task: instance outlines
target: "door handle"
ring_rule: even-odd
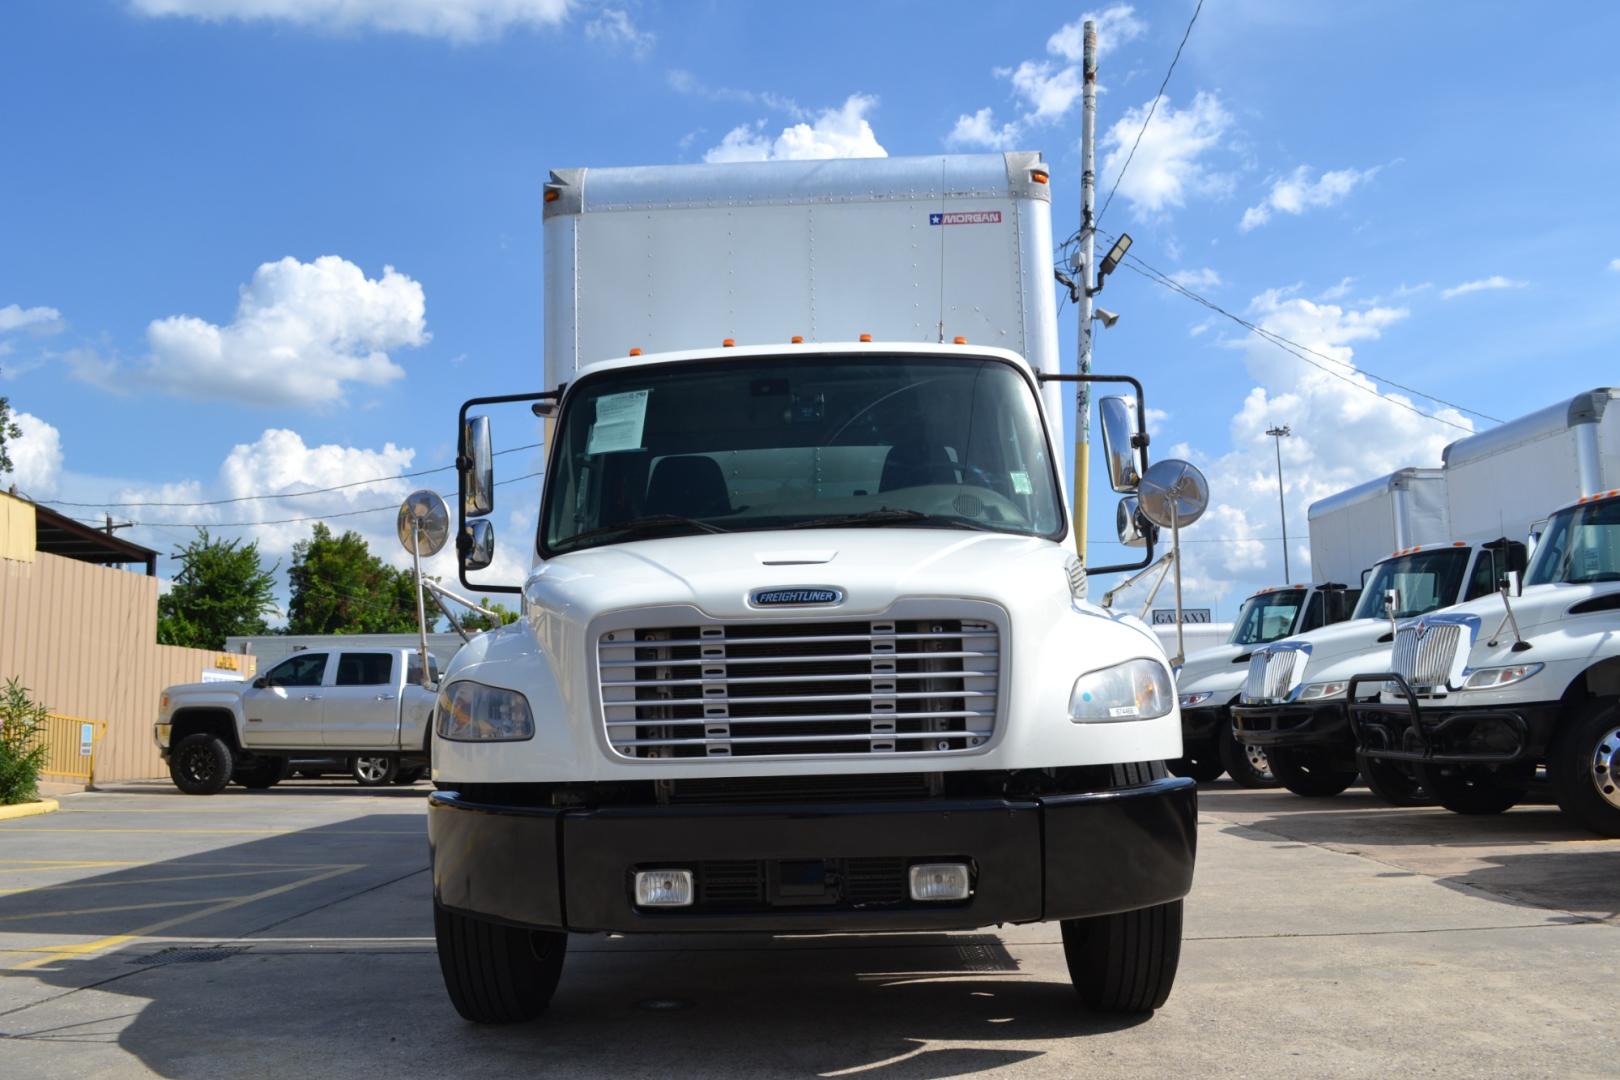
[[[320,695],[305,695],[302,700],[306,702],[313,702],[322,700]]]
[[[391,701],[395,700],[395,696],[391,694],[381,694],[375,696],[374,700],[380,702]]]

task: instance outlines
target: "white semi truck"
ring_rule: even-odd
[[[1316,631],[1349,619],[1357,605],[1368,570],[1391,551],[1449,538],[1448,509],[1442,471],[1430,468],[1405,468],[1313,503],[1308,510],[1312,580],[1320,584],[1268,588],[1246,599],[1227,644],[1189,655],[1177,673],[1185,756],[1170,766],[1173,772],[1203,781],[1217,779],[1224,771],[1242,786],[1270,786],[1278,782],[1264,745],[1237,739],[1230,710],[1242,690],[1255,646]]]
[[[1033,153],[557,171],[544,188],[546,389],[467,402],[459,433],[462,581],[483,596],[493,547],[489,419],[468,409],[520,401],[546,418],[548,461],[534,545],[518,623],[475,637],[445,672],[436,718],[429,822],[437,946],[450,999],[467,1019],[521,1021],[546,1008],[571,933],[904,931],[1060,920],[1070,973],[1084,1003],[1097,1011],[1148,1012],[1166,1000],[1177,968],[1183,900],[1193,875],[1195,785],[1163,770],[1182,751],[1169,662],[1147,626],[1086,601],[1086,571],[1069,549],[1047,166]],[[1146,432],[1111,432],[1105,449],[1116,488],[1129,489],[1146,466]]]
[[[1446,466],[1504,504],[1578,485],[1582,494],[1535,528],[1541,535],[1522,583],[1513,575],[1498,593],[1399,624],[1391,661],[1383,670],[1360,673],[1353,688],[1382,691],[1378,703],[1351,703],[1350,717],[1363,759],[1411,769],[1442,806],[1463,814],[1500,813],[1523,799],[1542,766],[1560,808],[1585,827],[1606,836],[1620,836],[1620,575],[1620,414],[1613,404],[1620,390],[1602,387],[1451,447]]]

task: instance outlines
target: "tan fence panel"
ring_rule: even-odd
[[[95,750],[96,780],[105,781],[165,776],[166,770],[151,737],[162,690],[168,685],[198,681],[224,663],[239,663],[246,678],[254,674],[254,658],[156,644],[157,580],[144,575],[39,553],[31,563],[0,558],[0,679],[18,678],[50,712],[106,724],[105,736]]]

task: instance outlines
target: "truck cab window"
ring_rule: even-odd
[[[1577,584],[1620,580],[1620,499],[1609,499],[1569,508],[1554,515],[1538,545],[1525,578],[1525,585],[1538,585],[1560,582]]]
[[[361,686],[386,685],[391,682],[393,656],[387,653],[344,653],[340,655],[336,679],[336,686]]]
[[[413,652],[408,656],[406,682],[410,685],[419,685],[421,681],[421,660],[418,653]],[[430,682],[437,683],[440,677],[439,667],[435,658],[430,652],[428,656],[429,665],[428,669]]]
[[[1277,640],[1293,632],[1295,620],[1305,596],[1304,589],[1280,589],[1254,595],[1245,602],[1234,623],[1234,629],[1227,643],[1238,645],[1255,645]]]
[[[326,666],[327,653],[300,653],[275,666],[265,677],[267,687],[320,687]]]
[[[1313,594],[1306,608],[1300,627],[1301,633],[1321,628],[1324,624],[1324,600],[1323,593],[1319,591]]]
[[[1411,618],[1443,606],[1455,603],[1467,569],[1470,549],[1465,547],[1448,547],[1387,559],[1374,567],[1353,616],[1358,619],[1385,617],[1385,594],[1392,589],[1398,594],[1399,605],[1394,613],[1396,618]]]

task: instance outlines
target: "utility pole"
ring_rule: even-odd
[[[1092,281],[1094,274],[1095,134],[1096,91],[1096,24],[1088,19],[1083,26],[1083,77],[1081,150],[1082,162],[1079,255],[1081,262],[1078,275],[1081,285],[1076,301],[1079,313],[1078,373],[1084,375],[1091,372],[1093,322]],[[1089,383],[1076,383],[1076,403],[1077,415],[1074,484],[1073,524],[1077,554],[1084,565],[1087,554],[1087,540],[1089,456]]]
[[[1284,489],[1280,451],[1281,439],[1291,435],[1291,430],[1288,425],[1270,427],[1265,434],[1275,439],[1279,498],[1279,507],[1282,529],[1283,562],[1285,577],[1285,584],[1291,584],[1288,555],[1288,545],[1286,527],[1286,509],[1284,499]]]

